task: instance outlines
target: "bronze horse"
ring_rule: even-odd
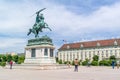
[[[50,29],[48,30],[52,31],[48,26],[48,24],[44,22],[44,23],[41,24],[37,23],[39,24],[34,24],[32,29],[29,29],[29,31],[27,35],[30,35],[32,31],[33,34],[35,34],[35,38],[40,36],[38,35],[40,31],[41,33],[42,31],[42,29],[45,28]]]
[[[48,30],[52,31],[48,26],[48,24],[44,22],[44,18],[43,14],[41,14],[39,15],[40,12],[46,9],[47,8],[44,8],[36,12],[37,16],[36,17],[36,21],[31,30],[30,28],[29,31],[27,35],[30,35],[32,31],[33,34],[35,34],[35,38],[40,36],[38,36],[39,32],[42,32],[42,29],[45,28],[50,29]]]

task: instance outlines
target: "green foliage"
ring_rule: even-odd
[[[69,61],[65,61],[64,64],[67,64],[68,62]]]
[[[6,67],[6,62],[8,62],[8,63],[12,60],[17,63],[20,64],[24,62],[25,58],[25,56],[24,55],[20,56],[16,55],[12,56],[10,54],[4,55],[0,54],[0,66],[4,67],[5,65]]]
[[[109,60],[101,60],[99,63],[100,66],[111,66],[111,61]]]
[[[2,62],[2,54],[0,54],[0,62]]]
[[[90,60],[87,58],[84,60],[88,62]]]
[[[102,66],[104,66],[106,62],[106,60],[101,60],[100,62],[99,60],[99,65]]]
[[[21,64],[23,62],[19,61],[18,60],[17,64]]]
[[[79,63],[77,64],[82,65],[82,60],[79,60]]]
[[[98,61],[93,61],[92,60],[91,65],[96,66],[98,66]]]
[[[59,63],[60,64],[62,64],[62,60],[60,58]]]
[[[54,58],[56,59],[56,62],[58,62],[58,57]]]
[[[6,66],[6,62],[1,62],[0,64],[3,68],[4,67]]]
[[[18,55],[13,55],[15,56],[12,56],[13,61],[16,63],[18,62]]]
[[[82,65],[85,66],[88,64],[88,60],[87,62],[86,60],[82,62]]]
[[[99,56],[98,55],[94,55],[93,57],[93,61],[98,61],[99,60]]]
[[[67,64],[71,64],[70,60],[69,62],[68,60]]]
[[[6,54],[7,62],[10,62],[12,59],[12,57],[9,53],[7,56]]]
[[[5,62],[7,61],[7,59],[6,55],[2,55],[2,61]]]
[[[72,65],[75,65],[74,60],[72,61]]]
[[[24,63],[25,57],[26,56],[21,55],[23,56],[19,56],[18,58],[18,62]]]
[[[112,57],[111,55],[109,59],[112,60],[116,60],[116,58],[113,54]]]
[[[82,62],[82,64],[83,66],[88,65],[89,59],[87,58],[86,57],[85,61]]]
[[[109,65],[111,66],[112,62],[111,60],[108,60]]]

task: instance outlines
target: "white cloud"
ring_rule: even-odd
[[[86,32],[88,36],[90,34],[88,33],[93,33],[100,32],[101,35],[102,31],[105,33],[106,32],[113,32],[113,33],[117,31],[118,33],[120,30],[119,31],[120,22],[119,24],[120,18],[120,3],[117,3],[111,6],[104,6],[100,8],[98,8],[100,9],[87,16],[79,15],[77,15],[72,12],[68,11],[64,8],[61,9],[60,7],[56,7],[55,11],[54,12],[58,15],[56,16],[51,16],[53,17],[51,23],[49,24],[55,24],[55,28],[57,25],[58,28],[56,28],[55,29],[57,33],[63,34],[62,37],[64,36],[65,37],[73,37],[74,34],[75,38],[79,37],[79,35],[86,34]],[[95,33],[93,36],[96,35]],[[86,35],[82,36],[84,37]],[[56,10],[58,9],[59,11]],[[51,19],[50,17],[49,19]],[[71,34],[72,32],[72,36]]]
[[[24,38],[26,36],[26,32],[27,34],[29,28],[31,28],[35,21],[35,15],[31,17],[32,14],[34,14],[34,12],[42,8],[46,7],[47,9],[43,11],[46,23],[48,23],[49,26],[53,31],[48,34],[54,41],[52,42],[56,42],[54,44],[58,47],[61,42],[60,40],[67,39],[68,41],[72,41],[76,40],[77,41],[83,38],[83,39],[85,38],[89,39],[96,38],[96,34],[97,36],[96,32],[103,35],[102,37],[104,37],[105,36],[101,33],[109,32],[113,33],[116,32],[120,32],[119,25],[120,27],[120,7],[120,3],[117,3],[110,6],[103,6],[97,10],[92,13],[93,14],[85,15],[77,14],[73,12],[68,10],[65,5],[62,5],[49,2],[44,0],[41,2],[35,3],[37,2],[31,1],[27,1],[25,0],[24,2],[19,4],[19,3],[13,5],[12,3],[7,3],[3,1],[0,5],[0,13],[1,11],[0,20],[0,33],[4,34],[15,35],[14,38],[15,36],[14,40],[10,39],[3,39],[4,44],[1,45],[0,48],[6,48],[14,46],[19,43],[22,43],[22,45],[26,45],[28,43],[23,44],[23,43],[28,41],[24,41],[25,39],[18,38],[16,35],[16,34],[18,35],[23,34]],[[97,37],[99,40],[99,38],[101,35]],[[104,35],[108,35],[110,34],[106,34]],[[19,47],[22,48],[23,46]],[[90,38],[87,38],[88,37]]]
[[[6,39],[2,38],[0,40],[0,49],[12,47],[16,47],[17,49],[17,46],[21,45],[22,43],[22,45],[26,42],[25,39],[17,38],[4,38]]]
[[[10,52],[18,52],[19,53],[24,52],[24,48],[26,44],[26,40],[25,39],[17,38],[0,38],[0,53],[3,52],[1,53]]]

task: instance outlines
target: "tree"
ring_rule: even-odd
[[[74,60],[72,61],[72,65],[75,65]]]
[[[54,57],[56,58],[56,62],[58,62],[58,57]]]
[[[5,62],[7,61],[7,59],[6,55],[2,55],[2,61]]]
[[[83,67],[84,66],[88,64],[89,59],[87,58],[86,57],[85,61],[82,62]]]
[[[18,61],[19,63],[23,63],[25,59],[25,56],[23,55],[18,57]]]
[[[0,66],[1,65],[3,67],[7,66],[6,65],[6,62],[1,62]]]
[[[60,58],[59,63],[60,64],[62,64],[62,60]]]
[[[7,58],[7,62],[10,62],[12,60],[12,56],[10,54],[6,55]]]
[[[18,61],[18,55],[14,55],[13,57],[12,55],[13,61],[15,61],[16,64]]]
[[[112,60],[116,60],[116,58],[113,54],[112,57],[111,55],[109,59]]]
[[[2,54],[0,54],[0,62],[2,62]]]
[[[101,60],[100,62],[99,60],[99,65],[102,66],[111,66],[111,61],[109,60]]]
[[[82,65],[85,66],[89,63],[85,60],[85,61],[82,62]]]
[[[94,55],[93,57],[93,61],[98,61],[99,60],[99,56],[98,55]]]
[[[98,66],[98,61],[93,60],[91,63],[91,65],[96,66]]]

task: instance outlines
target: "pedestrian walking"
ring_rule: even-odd
[[[78,59],[75,59],[74,62],[75,67],[74,70],[76,72],[78,72]]]
[[[114,70],[115,63],[114,59],[113,61],[112,59],[112,67]]]
[[[13,63],[12,59],[9,63],[10,65],[10,69],[12,69]]]
[[[90,59],[87,64],[87,65],[89,68],[91,64]]]
[[[69,61],[67,62],[68,68],[70,68],[70,62]]]

